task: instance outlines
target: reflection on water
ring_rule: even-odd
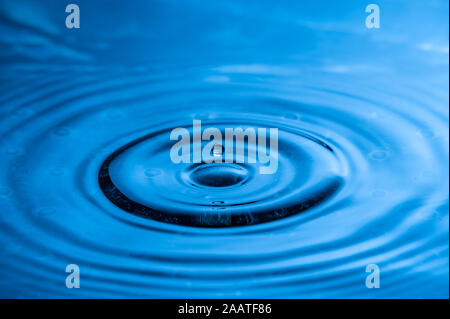
[[[0,78],[0,257],[0,297],[229,297],[346,298],[435,297],[448,298],[448,101],[448,1],[380,1],[381,29],[365,28],[365,3],[359,1],[259,2],[141,1],[134,2],[80,1],[81,29],[65,29],[65,3],[0,0]],[[169,158],[171,129],[191,126],[193,120],[201,120],[205,127],[276,127],[279,131],[279,157],[277,173],[263,176],[253,164],[174,164]],[[381,271],[381,289],[366,289],[366,265],[377,264]],[[66,265],[80,265],[81,289],[66,289]]]

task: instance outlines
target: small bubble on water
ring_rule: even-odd
[[[224,204],[224,201],[214,201],[210,203],[214,205],[219,205]]]

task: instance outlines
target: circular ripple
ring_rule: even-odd
[[[310,297],[373,297],[375,292],[384,297],[423,296],[424,289],[442,294],[448,291],[448,183],[448,97],[430,92],[425,99],[405,87],[387,88],[384,77],[379,85],[365,82],[366,78],[307,76],[301,81],[286,74],[251,74],[235,74],[232,67],[225,67],[229,71],[193,70],[175,74],[130,71],[75,76],[69,72],[55,76],[38,74],[28,83],[8,93],[0,119],[1,140],[0,229],[0,266],[5,278],[1,286],[13,296],[38,291],[44,297],[118,297],[195,298],[224,297],[269,298],[275,295],[287,298]],[[169,157],[169,134],[173,127],[191,127],[193,119],[201,119],[204,127],[275,127],[279,129],[279,167],[275,175],[259,175],[259,166],[247,163],[210,163],[172,164]],[[83,289],[67,289],[59,277],[68,263],[77,263],[84,274]],[[375,262],[382,271],[382,290],[368,290],[364,285],[365,266]],[[125,197],[147,210],[160,211],[160,217],[141,215],[122,200],[123,207],[115,206],[113,194]],[[228,82],[206,82],[212,75],[228,77]],[[107,178],[116,192],[101,188],[102,178]],[[242,227],[238,227],[230,217],[219,219],[219,214],[239,219]],[[14,113],[20,107],[29,107],[32,112]],[[183,225],[176,219],[177,215],[187,219]],[[162,222],[163,217],[172,219],[172,223]],[[222,155],[219,147],[215,155]]]
[[[173,163],[170,159],[170,150],[174,142],[170,140],[171,129],[161,130],[131,141],[114,152],[105,160],[99,172],[99,183],[102,190],[109,200],[122,209],[136,215],[168,223],[200,227],[224,227],[249,225],[272,221],[303,212],[322,203],[335,194],[342,185],[342,164],[331,147],[323,141],[295,127],[278,126],[279,137],[276,158],[271,154],[271,161],[278,164],[274,174],[261,174],[261,166],[273,165],[269,162],[263,164],[258,160],[254,163],[248,163],[248,153],[251,147],[245,139],[243,163],[225,163],[225,153],[221,153],[220,161],[195,163]],[[225,114],[217,117],[234,117],[234,122],[204,122],[202,129],[218,128],[225,137],[225,128],[234,128],[239,122],[236,115]],[[261,127],[268,124],[267,120],[263,123],[242,123],[238,126],[244,129]],[[202,141],[202,150],[207,142]],[[194,148],[190,140],[190,151]],[[267,133],[272,126],[266,126]]]

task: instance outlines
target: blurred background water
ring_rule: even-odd
[[[0,297],[27,298],[64,297],[245,298],[448,298],[449,195],[448,148],[449,58],[448,1],[380,1],[381,28],[368,30],[365,25],[367,1],[95,1],[77,0],[81,13],[81,29],[66,29],[65,1],[0,0]],[[192,166],[172,164],[169,157],[169,131],[177,126],[191,127],[193,118],[201,120],[206,127],[254,126],[280,129],[280,159],[277,174],[263,178],[250,165],[215,171],[206,178],[237,174],[242,182],[226,187],[192,184]],[[101,166],[124,145],[133,145],[110,162],[107,173],[114,188],[145,207],[157,207],[163,215],[175,211],[191,216],[206,218],[218,208],[225,222],[232,213],[246,214],[248,225],[208,228],[173,223],[135,215],[134,208],[118,207],[110,188],[101,189]],[[366,289],[366,265],[377,263],[381,273],[380,289]],[[81,289],[66,289],[67,264],[78,264],[81,272]],[[261,212],[278,212],[275,219],[256,224]]]

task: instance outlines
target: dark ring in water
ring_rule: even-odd
[[[323,202],[337,191],[342,184],[342,180],[338,177],[324,187],[318,187],[319,192],[312,192],[310,196],[304,197],[296,204],[280,208],[276,210],[271,209],[266,211],[235,213],[229,213],[211,212],[199,214],[186,214],[182,213],[158,210],[141,204],[129,198],[120,191],[114,184],[111,179],[109,172],[109,168],[112,161],[123,152],[143,141],[171,130],[162,130],[157,132],[151,133],[135,140],[121,147],[106,158],[101,167],[98,174],[98,181],[101,189],[107,198],[118,207],[132,214],[149,219],[172,224],[195,227],[214,228],[219,228],[259,224],[277,220],[300,213]],[[212,207],[225,207],[220,205],[209,205]]]

